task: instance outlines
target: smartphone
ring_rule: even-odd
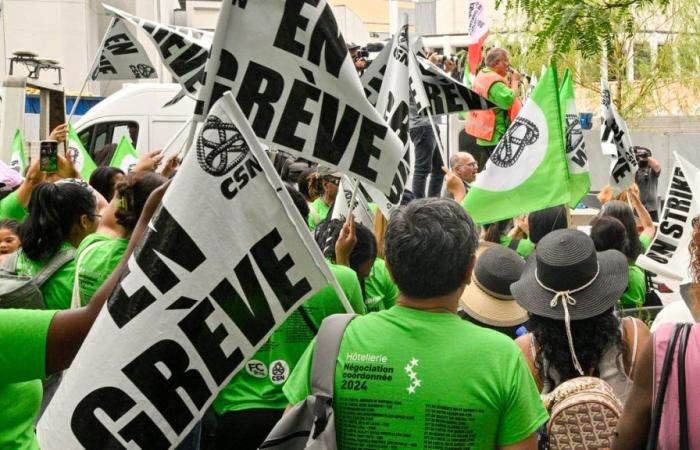
[[[58,142],[54,140],[45,140],[40,142],[40,170],[43,172],[56,172],[58,169]]]

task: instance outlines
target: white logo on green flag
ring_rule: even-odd
[[[568,203],[570,199],[569,188],[569,178],[565,153],[564,129],[555,71],[551,66],[544,74],[518,116],[505,133],[486,165],[485,171],[480,174],[462,204],[475,221],[480,224],[495,222],[549,207]]]
[[[113,155],[110,166],[121,169],[125,174],[131,171],[138,161],[138,154],[137,152],[129,140],[123,135]]]
[[[559,92],[560,98],[560,103],[564,117],[567,162],[570,179],[570,192],[571,196],[570,203],[572,207],[576,206],[583,196],[587,194],[590,188],[590,174],[585,146],[583,131],[580,124],[580,120],[576,109],[573,82],[570,70],[566,69]]]
[[[16,171],[21,175],[24,175],[27,169],[28,164],[26,154],[24,148],[24,144],[23,137],[21,131],[17,129],[14,136],[12,144],[11,151],[10,167]]]
[[[69,122],[68,128],[67,145],[67,150],[71,157],[74,166],[84,180],[89,180],[91,174],[96,169],[96,165],[90,155],[88,154],[73,127]]]

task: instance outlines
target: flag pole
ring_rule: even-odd
[[[66,123],[70,123],[73,116],[75,112],[89,80],[91,79],[91,75],[97,64],[106,40],[109,30],[113,27],[117,17],[113,17],[103,37],[87,73],[78,95],[75,100],[72,107]]]
[[[354,217],[353,213],[354,209],[353,205],[354,205],[357,193],[359,186],[359,179],[355,178],[354,180],[354,184],[353,188],[349,205],[348,214],[348,218],[347,216],[346,221],[349,224]]]
[[[168,149],[172,146],[177,139],[190,124],[191,123],[193,119],[189,118],[183,125],[173,136],[165,145],[162,150],[163,154],[166,154]]]

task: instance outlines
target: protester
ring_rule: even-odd
[[[594,219],[591,223],[590,237],[593,241],[597,251],[616,250],[624,254],[626,249],[627,241],[627,232],[625,227],[622,222],[611,216],[602,216]],[[644,271],[633,264],[629,266],[629,278],[627,287],[620,299],[620,306],[624,308],[640,307],[644,305],[646,292],[646,283]]]
[[[511,68],[508,52],[500,48],[493,48],[487,54],[485,58],[486,67],[479,72],[475,78],[472,87],[474,91],[499,107],[499,108],[476,111],[469,111],[467,122],[465,126],[466,133],[477,138],[477,143],[482,152],[475,156],[480,166],[485,167],[487,161],[509,125],[513,122],[521,107],[521,103],[518,97],[521,75]],[[510,82],[506,77],[510,72]]]
[[[652,339],[642,347],[639,363],[635,372],[635,379],[617,428],[617,439],[613,448],[617,450],[625,450],[651,448],[667,449],[700,448],[700,429],[695,425],[699,412],[700,385],[695,381],[700,370],[700,359],[697,354],[700,349],[700,324],[693,324],[686,341],[685,359],[681,361],[679,355],[680,346],[684,344],[680,339],[673,353],[668,376],[664,379],[663,374],[664,359],[676,324],[668,323],[657,329]],[[690,269],[694,283],[700,282],[700,227],[696,224],[690,246]],[[658,441],[648,443],[652,415],[655,405],[661,406]],[[695,288],[692,293],[694,302],[690,310],[696,322],[700,320],[700,305],[698,301],[698,292]],[[683,434],[680,424],[683,411],[690,418]],[[680,367],[684,368],[685,389],[681,390],[679,386]],[[660,383],[667,383],[665,395],[662,399],[659,392]],[[681,409],[681,395],[685,395],[686,412]]]
[[[352,269],[361,281],[368,277],[374,264],[377,252],[376,247],[376,241],[372,232],[367,228],[353,220],[348,221],[337,219],[331,219],[323,222],[317,228],[315,235],[316,242],[321,249],[325,257],[334,264],[346,266]],[[343,239],[347,232],[356,240],[351,246],[338,246],[337,242]]]
[[[338,185],[340,181],[341,174],[326,167],[318,166],[315,172],[308,177],[308,190],[310,195],[317,198],[309,205],[310,209],[308,220],[308,227],[313,230],[328,217],[338,191]]]
[[[448,448],[469,446],[475,448],[536,449],[535,430],[547,420],[547,415],[530,375],[513,341],[504,335],[461,320],[456,313],[462,292],[470,281],[477,241],[473,222],[456,202],[445,199],[418,199],[407,206],[398,208],[390,219],[385,242],[386,264],[400,290],[396,305],[388,310],[355,318],[345,331],[337,360],[333,403],[338,449],[367,447],[368,434],[357,430],[371,430],[371,448]],[[307,349],[283,389],[292,405],[304,400],[309,393],[311,362],[314,346],[313,342]],[[351,382],[358,390],[343,388]],[[457,430],[446,423],[459,423]]]
[[[409,101],[409,134],[415,148],[415,156],[412,189],[415,198],[434,197],[440,197],[444,177],[443,168],[444,163],[439,149],[438,140],[440,136],[436,136],[428,116],[419,114],[415,100],[411,94]],[[445,59],[443,68],[449,75],[455,67],[455,63],[449,59]],[[437,63],[438,54],[431,54],[429,58],[432,63]],[[426,194],[426,183],[428,185]]]
[[[516,232],[512,226],[513,222],[511,219],[506,219],[496,223],[484,225],[484,230],[483,241],[492,242],[501,245],[517,252],[521,257],[526,258],[534,251],[535,245],[527,238],[516,238],[510,235]]]
[[[0,255],[6,255],[15,252],[20,247],[21,243],[18,233],[19,223],[18,221],[11,219],[0,219]]]
[[[612,250],[597,253],[592,240],[582,232],[575,230],[558,230],[550,233],[538,242],[533,258],[527,265],[520,280],[510,285],[513,295],[519,304],[529,312],[528,333],[517,340],[541,393],[546,395],[563,382],[578,376],[588,375],[598,377],[609,383],[622,400],[626,397],[639,352],[649,336],[647,327],[639,319],[627,318],[621,321],[614,315],[614,307],[627,286],[628,270],[623,253]]]
[[[560,205],[533,212],[527,216],[528,239],[535,245],[545,236],[551,232],[560,229],[566,229],[569,225],[569,209],[564,205]]]
[[[597,198],[602,206],[611,201],[616,200],[621,201],[628,204],[631,200],[628,199],[628,193],[631,192],[639,196],[639,188],[635,183],[626,190],[619,193],[615,194],[615,190],[610,184],[605,185],[597,195]]]
[[[449,162],[451,171],[461,180],[464,188],[464,196],[468,192],[470,185],[475,181],[479,166],[475,159],[470,153],[464,152],[459,152],[450,156]],[[454,194],[448,190],[446,184],[446,189],[443,196],[454,199]]]
[[[41,379],[68,368],[102,307],[116,285],[127,260],[143,233],[164,192],[162,189],[151,197],[134,232],[128,249],[120,265],[93,298],[87,306],[76,310],[58,311],[0,309],[0,394],[0,448],[15,449],[39,449],[34,430],[34,424],[41,403],[42,391]]]
[[[34,276],[58,253],[72,250],[78,247],[84,238],[96,230],[100,219],[95,194],[82,185],[71,182],[61,182],[56,184],[42,183],[35,188],[30,200],[28,217],[19,229],[19,236],[22,243],[17,260],[17,273],[21,275]],[[75,260],[71,259],[53,274],[40,288],[47,309],[68,309],[70,305],[75,271]]]
[[[304,170],[300,173],[296,183],[298,190],[303,196],[308,203],[312,203],[319,196],[315,195],[312,195],[309,189],[309,182],[313,180],[312,174],[314,174],[316,170],[315,166]]]
[[[124,179],[124,173],[121,169],[113,167],[104,166],[102,167],[97,167],[92,173],[90,177],[89,184],[103,196],[108,202],[111,201],[114,195],[114,191],[115,185]]]
[[[346,312],[334,288],[329,285],[309,299],[286,319],[273,333],[268,340],[246,364],[246,368],[240,371],[219,394],[212,405],[217,415],[216,449],[229,450],[235,442],[235,448],[242,450],[257,449],[284,411],[287,404],[282,388],[303,352],[317,332],[323,319],[332,314]],[[360,286],[356,274],[350,269],[340,265],[328,264],[355,313],[361,314],[365,312]],[[352,234],[353,228],[347,225],[333,243],[335,254],[362,253],[366,242]],[[287,186],[287,190],[295,197],[301,198],[300,194]],[[294,201],[298,208],[301,203]],[[303,215],[303,209],[298,210]]]
[[[528,319],[527,311],[518,305],[511,293],[510,285],[519,279],[524,269],[525,263],[522,257],[513,250],[499,246],[485,249],[477,258],[472,277],[472,283],[468,285],[461,296],[462,310],[460,316],[464,319],[481,326],[498,331],[514,339],[517,331]]]
[[[627,231],[627,244],[625,253],[630,263],[634,263],[639,255],[649,248],[655,235],[655,226],[649,215],[636,194],[630,194],[629,198],[634,210],[639,217],[642,228],[642,232],[638,234],[634,214],[632,209],[629,205],[618,200],[614,200],[607,203],[601,208],[600,216],[611,216],[616,218],[622,222]]]
[[[639,189],[639,195],[642,203],[655,223],[659,221],[659,213],[658,182],[661,171],[661,164],[653,157],[650,149],[636,145],[634,148],[638,164],[638,169],[635,175],[635,181]]]
[[[369,66],[369,63],[364,55],[360,52],[361,48],[359,45],[352,43],[347,43],[347,49],[349,53],[354,65],[357,72],[361,75],[365,69]]]
[[[166,178],[151,172],[130,172],[115,186],[115,195],[109,204],[100,212],[102,219],[95,233],[88,235],[79,245],[76,252],[76,284],[73,295],[79,295],[79,305],[86,305],[97,290],[111,274],[117,266],[128,245],[129,239],[138,221],[149,195],[157,188],[165,183]],[[73,302],[78,304],[78,297]]]

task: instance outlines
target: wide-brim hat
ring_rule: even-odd
[[[510,327],[519,325],[527,321],[528,317],[527,311],[517,304],[511,293],[510,286],[512,282],[516,281],[520,278],[526,262],[514,251],[499,245],[486,247],[478,258],[473,272],[471,284],[466,287],[461,298],[462,307],[469,316],[485,324],[498,327]]]
[[[614,249],[596,253],[592,239],[578,230],[564,229],[550,232],[538,243],[534,255],[529,258],[520,280],[511,285],[511,290],[517,302],[530,313],[553,319],[564,320],[568,314],[570,320],[581,320],[599,315],[613,307],[627,288],[629,273],[627,258],[620,252]]]
[[[343,174],[335,169],[325,166],[319,165],[316,170],[320,178],[331,177],[340,178]]]

